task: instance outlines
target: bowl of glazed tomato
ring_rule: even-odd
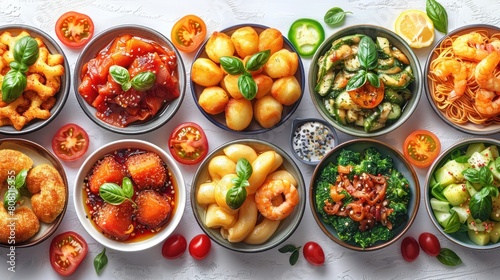
[[[100,126],[113,132],[124,134],[142,134],[158,128],[170,120],[178,110],[184,97],[185,89],[185,71],[182,59],[178,51],[169,39],[162,34],[148,27],[137,25],[121,25],[106,30],[97,35],[85,46],[76,63],[73,84],[76,97],[82,109],[90,119]]]
[[[374,137],[386,134],[396,129],[409,119],[416,108],[420,99],[422,90],[422,81],[420,64],[418,58],[405,40],[395,33],[385,28],[373,25],[355,25],[339,30],[324,41],[313,57],[308,76],[309,90],[312,102],[320,115],[338,131],[357,137]]]
[[[220,128],[229,131],[247,135],[267,132],[279,126],[291,117],[300,104],[304,92],[305,78],[303,65],[293,45],[283,35],[278,29],[256,24],[241,24],[213,32],[199,50],[191,67],[191,91],[196,104],[204,116],[215,125]]]
[[[153,144],[142,140],[125,139],[109,143],[92,153],[83,163],[76,176],[73,192],[74,203],[77,215],[81,223],[89,235],[106,247],[121,251],[137,251],[149,248],[165,240],[175,229],[183,216],[186,199],[185,185],[182,173],[170,155],[162,149]]]

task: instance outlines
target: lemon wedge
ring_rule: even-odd
[[[395,32],[399,35],[413,48],[421,48],[429,46],[433,43],[435,35],[434,34],[434,27],[433,23],[426,13],[422,11],[418,10],[406,10],[401,13],[398,17],[395,23]]]

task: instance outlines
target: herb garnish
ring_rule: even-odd
[[[442,5],[435,0],[426,0],[426,12],[429,17],[432,21],[434,25],[435,29],[436,29],[441,32],[446,34],[447,33],[448,23],[448,16],[446,11]]]
[[[135,206],[135,202],[131,199],[134,193],[133,185],[131,179],[127,177],[123,177],[122,184],[121,188],[118,184],[112,183],[105,183],[100,186],[99,190],[99,194],[102,199],[108,203],[114,205],[118,205],[122,203],[127,200],[131,201]]]
[[[349,11],[345,11],[341,8],[339,7],[336,7],[329,9],[326,13],[324,17],[324,22],[330,26],[335,26],[341,24],[344,20],[347,14],[351,14],[353,13]]]
[[[106,250],[106,248],[104,248],[102,252],[97,255],[94,259],[94,267],[97,274],[99,275],[106,265],[107,265],[108,261],[107,255],[105,254]]]
[[[279,252],[284,253],[291,253],[290,257],[289,258],[289,262],[292,266],[296,264],[298,260],[301,246],[296,247],[295,245],[289,244],[278,249]]]
[[[361,87],[368,81],[375,87],[380,87],[380,80],[378,76],[374,73],[370,71],[377,67],[378,59],[378,54],[377,49],[375,44],[371,38],[367,36],[363,36],[359,42],[358,53],[358,59],[362,68],[363,68],[349,80],[345,90],[349,91],[357,89]]]
[[[123,91],[128,91],[131,87],[138,91],[145,91],[151,88],[154,84],[156,79],[156,75],[150,71],[146,71],[138,73],[134,78],[130,79],[130,75],[127,69],[121,66],[115,65],[110,67],[109,72],[114,81],[121,85]]]
[[[14,181],[9,182],[10,179],[7,180],[9,186],[15,186],[13,188],[11,187],[8,188],[4,195],[4,208],[6,209],[11,205],[15,204],[20,200],[21,196],[22,195],[29,196],[31,195],[28,190],[24,187],[28,171],[27,169],[22,169],[15,177]]]
[[[473,195],[470,199],[469,206],[470,211],[471,215],[474,219],[480,219],[482,222],[488,219],[492,210],[492,205],[493,201],[492,197],[498,197],[499,193],[498,188],[493,185],[493,175],[490,169],[485,166],[483,166],[478,170],[474,168],[469,168],[463,171],[464,178],[468,181],[472,183],[478,183],[483,186],[481,190]]]
[[[443,264],[449,266],[456,266],[462,264],[462,260],[461,259],[455,252],[450,249],[446,248],[442,248],[439,254],[435,257]]]
[[[238,209],[244,202],[246,198],[247,194],[246,187],[250,185],[248,181],[253,171],[252,166],[247,159],[242,158],[237,161],[236,167],[236,173],[238,177],[231,180],[234,185],[232,188],[230,188],[226,194],[226,202],[228,206],[232,209]]]

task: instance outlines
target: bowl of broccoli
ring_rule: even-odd
[[[406,233],[413,223],[419,209],[420,189],[418,178],[412,166],[398,150],[378,140],[361,138],[344,142],[335,147],[316,167],[311,179],[309,193],[309,200],[312,213],[318,225],[329,238],[340,245],[356,251],[371,251],[383,248],[395,242]]]

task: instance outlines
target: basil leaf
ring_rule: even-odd
[[[289,253],[293,252],[298,249],[295,245],[289,244],[287,245],[286,245],[278,249],[279,252],[284,253]]]
[[[492,198],[490,192],[488,188],[484,188],[472,196],[469,203],[469,207],[471,215],[474,219],[478,219],[484,221],[488,219],[492,210]]]
[[[137,74],[131,81],[131,85],[135,90],[140,91],[144,91],[148,90],[152,87],[154,86],[156,80],[156,76],[153,72],[149,71],[145,71]]]
[[[367,73],[365,70],[361,70],[351,78],[348,82],[346,88],[347,91],[349,91],[357,89],[361,87],[366,83],[367,79]]]
[[[248,61],[246,63],[245,67],[247,71],[256,71],[263,67],[266,64],[269,59],[271,52],[270,50],[265,50],[256,53],[250,57]]]
[[[479,183],[480,179],[479,178],[479,171],[473,168],[469,168],[463,171],[462,170],[462,175],[463,173],[465,179],[470,182],[473,183]]]
[[[366,76],[369,83],[373,86],[377,88],[381,87],[380,86],[380,81],[379,76],[372,72],[368,72]]]
[[[228,206],[232,209],[237,209],[241,207],[241,206],[244,202],[247,196],[247,192],[245,187],[239,187],[235,186],[227,191],[226,196],[226,202]]]
[[[39,56],[39,49],[38,44],[36,40],[29,36],[26,36],[21,38],[15,43],[14,47],[14,51],[13,55],[15,60],[20,63],[29,66],[35,63]]]
[[[118,205],[124,202],[127,198],[124,193],[121,187],[118,185],[114,183],[104,183],[104,184],[100,186],[99,193],[102,199],[108,203],[115,205]]]
[[[245,73],[245,74],[240,75],[238,78],[238,88],[242,94],[245,99],[250,100],[254,99],[257,93],[257,85],[253,79],[251,75]]]
[[[448,16],[446,11],[442,5],[435,0],[426,0],[426,12],[429,17],[433,23],[435,28],[436,29],[441,32],[446,34],[447,33],[448,23]]]
[[[334,8],[329,9],[326,13],[324,17],[324,22],[329,25],[334,26],[339,24],[343,22],[347,13],[353,14],[349,11],[345,12],[342,8],[338,7],[334,7]]]
[[[125,197],[126,196],[128,198],[132,198],[134,193],[133,185],[131,179],[127,177],[124,177],[122,181],[122,191]]]
[[[108,262],[108,258],[106,254],[105,255],[106,249],[105,247],[102,252],[97,255],[94,259],[94,267],[97,274],[100,274],[101,272],[107,264]]]
[[[450,210],[451,215],[442,225],[444,229],[443,229],[445,233],[452,233],[456,232],[460,229],[461,225],[458,214],[456,211],[452,210]]]
[[[459,156],[453,159],[458,163],[465,163],[469,161],[467,160],[471,157],[470,156],[462,155],[463,156]]]
[[[244,179],[244,180],[248,180],[252,174],[253,170],[251,163],[246,159],[245,158],[241,158],[237,161],[236,168],[236,173],[238,177]]]
[[[26,73],[28,71],[29,67],[26,65],[22,63],[20,63],[16,61],[12,61],[9,65],[11,69],[22,73]]]
[[[20,199],[21,197],[18,189],[16,188],[9,188],[4,194],[4,202],[3,202],[5,210],[6,208],[7,210],[9,206],[16,206],[16,204]]]
[[[233,75],[237,75],[242,74],[245,72],[245,68],[243,62],[239,59],[235,57],[228,56],[224,56],[219,59],[220,64],[227,73]]]
[[[115,82],[123,86],[125,84],[129,83],[130,81],[130,75],[127,69],[121,66],[116,65],[112,65],[109,69],[109,73]]]
[[[26,75],[21,72],[10,69],[4,77],[2,83],[2,100],[7,103],[12,102],[21,96],[27,84],[27,80]]]
[[[16,175],[15,180],[15,187],[18,189],[22,188],[25,184],[26,179],[28,172],[28,170],[27,169],[23,169]]]
[[[448,266],[456,266],[462,264],[462,260],[461,259],[455,252],[450,249],[446,248],[442,248],[437,256],[436,256],[439,261],[443,264],[447,265]]]
[[[290,257],[289,260],[290,265],[292,265],[292,266],[296,264],[298,260],[299,256],[299,250],[297,250],[293,252]]]
[[[493,180],[493,175],[491,171],[488,167],[484,166],[480,168],[478,174],[479,179],[479,183],[484,186],[492,185],[494,178]]]
[[[367,70],[371,70],[377,67],[378,61],[378,54],[376,46],[374,42],[370,37],[366,36],[365,36],[361,38],[358,49],[358,59],[362,67],[363,67]]]

